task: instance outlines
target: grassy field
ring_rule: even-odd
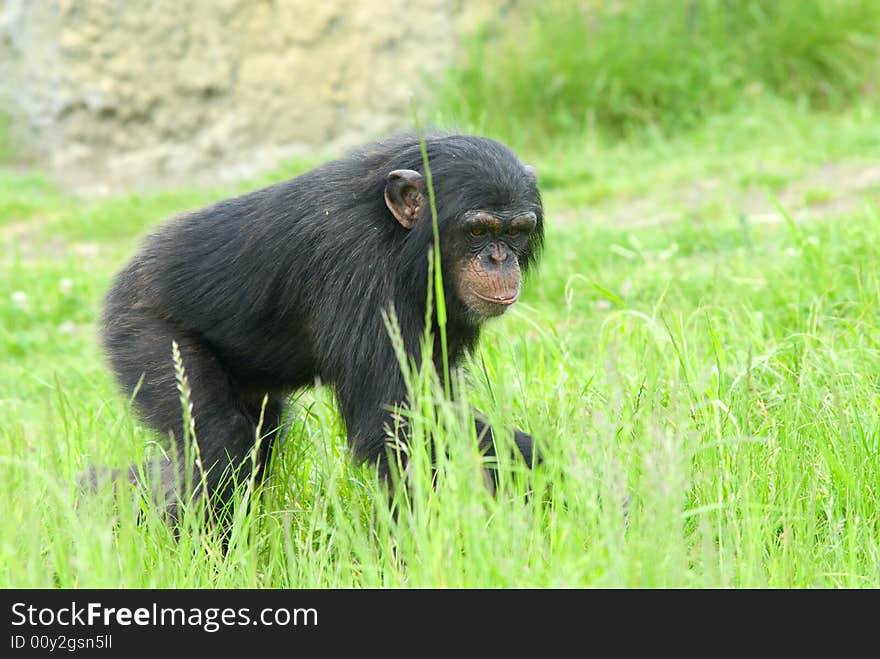
[[[429,377],[413,377],[413,470],[399,518],[393,521],[372,470],[351,465],[331,390],[305,390],[288,405],[289,432],[263,488],[243,487],[226,548],[196,510],[186,513],[178,540],[150,508],[126,491],[82,497],[74,482],[87,465],[125,466],[138,461],[160,441],[137,421],[112,379],[96,341],[96,319],[111,279],[149,228],[174,213],[293,175],[318,161],[292,163],[235,187],[142,193],[87,200],[62,192],[36,173],[0,167],[0,587],[880,587],[880,115],[876,82],[880,48],[880,5],[873,0],[629,1],[625,3],[518,2],[519,13],[463,42],[462,60],[439,86],[437,122],[504,139],[537,168],[547,208],[546,253],[515,309],[491,324],[464,370],[466,398],[459,404],[442,403]],[[515,424],[533,433],[547,460],[534,474],[503,462],[498,494],[489,496],[465,412],[469,403],[485,411],[496,424]],[[445,448],[434,487],[424,439],[430,433]],[[14,151],[0,139],[0,160]]]
[[[582,133],[585,129],[619,137],[644,131],[685,132],[720,114],[768,99],[779,99],[816,109],[839,109],[880,92],[876,83],[880,68],[880,4],[872,0],[630,0],[607,2],[589,0],[524,0],[501,21],[489,21],[459,48],[459,61],[447,77],[437,105],[450,118],[517,142],[546,145],[547,141]]]
[[[251,511],[236,518],[226,554],[213,531],[190,517],[178,542],[150,511],[138,526],[134,508],[105,496],[76,500],[75,474],[88,464],[127,465],[158,439],[138,424],[116,389],[96,343],[95,321],[102,294],[144,230],[171,213],[231,194],[237,190],[175,191],[84,201],[61,193],[37,176],[7,171],[0,176],[0,484],[0,586],[88,587],[598,586],[880,587],[880,189],[863,190],[848,210],[799,221],[796,213],[758,222],[719,201],[725,191],[757,187],[768,200],[814,165],[834,158],[860,162],[880,150],[878,118],[866,110],[831,116],[791,113],[786,122],[767,108],[762,115],[734,115],[684,137],[607,146],[585,143],[583,153],[529,153],[544,178],[548,211],[547,254],[514,311],[491,325],[466,370],[470,403],[533,432],[547,453],[547,465],[527,477],[514,465],[504,465],[500,493],[493,499],[481,485],[478,459],[459,407],[416,405],[418,433],[434,430],[451,448],[432,490],[424,450],[415,449],[411,502],[394,525],[370,469],[354,467],[346,458],[343,429],[329,391],[306,391],[290,404],[291,433],[276,457],[273,475],[255,497]],[[724,182],[706,204],[653,227],[633,228],[583,220],[584,209],[626,209],[635,194],[669,208],[671,190],[709,175]],[[296,164],[242,186],[242,190],[295,172]],[[828,193],[807,195],[802,204],[833,198],[833,182]]]

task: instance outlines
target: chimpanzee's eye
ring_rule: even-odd
[[[511,228],[506,231],[506,235],[511,238],[515,238],[519,236],[521,234],[521,230],[515,228]]]
[[[473,237],[479,237],[483,236],[486,232],[485,228],[481,226],[476,226],[469,229],[469,234]]]

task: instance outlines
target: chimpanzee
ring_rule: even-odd
[[[173,218],[162,224],[118,275],[106,298],[101,334],[112,368],[143,421],[180,444],[183,418],[172,358],[172,342],[177,342],[190,385],[197,444],[206,481],[197,484],[214,499],[225,500],[231,480],[250,476],[252,463],[265,466],[280,425],[285,396],[318,380],[334,387],[354,457],[360,461],[375,461],[386,478],[390,471],[387,449],[395,406],[405,405],[407,392],[383,316],[394,309],[407,353],[418,361],[428,298],[429,252],[435,242],[420,140],[405,134],[364,147],[345,158],[330,162],[292,179]],[[542,205],[534,171],[504,145],[480,136],[433,133],[424,139],[435,194],[447,320],[448,362],[453,366],[475,345],[482,322],[507,310],[520,296],[522,276],[536,260],[543,242]],[[180,462],[165,458],[157,464],[163,487],[182,481]],[[492,430],[477,416],[474,423],[484,451],[493,452]],[[515,442],[529,466],[532,462],[532,437],[516,430]],[[256,460],[251,454],[265,396],[263,437]],[[132,467],[128,477],[137,483],[139,469]],[[441,374],[440,349],[432,352]]]

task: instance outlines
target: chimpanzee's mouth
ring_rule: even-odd
[[[482,300],[493,304],[497,304],[507,306],[511,305],[517,301],[519,296],[519,290],[511,294],[504,294],[496,296],[486,296],[474,291],[473,292],[476,296]]]

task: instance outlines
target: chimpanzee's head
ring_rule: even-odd
[[[441,259],[446,290],[465,311],[465,320],[474,324],[504,313],[519,297],[523,274],[536,259],[543,241],[543,211],[534,168],[523,164],[507,147],[489,139],[466,136],[454,136],[428,142],[428,151],[440,227]],[[397,221],[407,229],[431,223],[428,194],[424,175],[413,169],[395,169],[386,176],[385,202]]]

